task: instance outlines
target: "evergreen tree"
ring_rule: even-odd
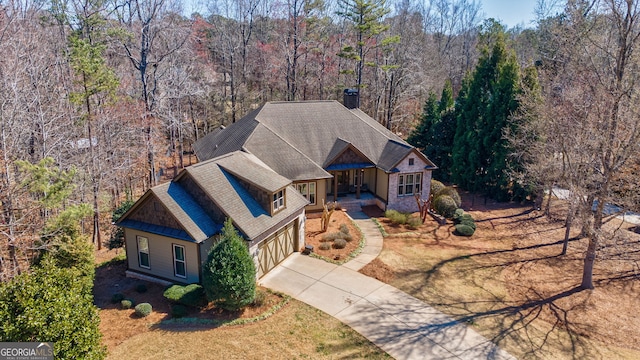
[[[418,126],[414,128],[407,139],[408,143],[414,146],[429,156],[426,152],[426,149],[435,141],[432,137],[433,133],[433,129],[440,120],[438,109],[438,102],[436,96],[433,92],[430,92],[427,100],[424,105],[422,114]],[[430,157],[432,161],[436,160]]]
[[[487,195],[500,200],[521,196],[521,192],[514,189],[515,183],[511,180],[509,169],[517,165],[511,164],[509,143],[504,136],[505,131],[513,126],[510,117],[518,108],[517,98],[521,90],[519,76],[520,70],[513,53],[507,50],[502,27],[489,26],[491,34],[483,36],[493,44],[491,52],[485,49],[474,72],[465,81],[456,107],[457,117],[457,127],[454,139],[452,172],[453,180],[461,186],[474,191],[483,189]]]
[[[417,127],[412,131],[407,140],[411,144],[420,150],[440,168],[434,176],[442,181],[450,181],[451,165],[451,153],[455,134],[456,122],[454,107],[453,92],[451,82],[447,81],[444,86],[440,100],[438,101],[434,93],[430,93],[428,98],[423,108],[423,113]]]
[[[211,250],[203,269],[203,284],[208,300],[216,302],[218,306],[228,310],[237,310],[252,303],[255,297],[256,283],[256,271],[254,263],[245,243],[234,227],[232,222],[230,218],[224,223],[220,240]]]
[[[52,257],[47,255],[39,265],[34,267],[32,273],[24,273],[5,283],[0,284],[0,342],[31,342],[35,341],[54,342],[54,359],[103,359],[107,353],[100,342],[101,336],[98,326],[100,321],[97,309],[93,303],[92,289],[93,285],[93,275],[88,276],[75,268],[61,268]]]

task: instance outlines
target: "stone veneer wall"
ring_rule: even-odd
[[[427,164],[414,154],[409,154],[396,168],[401,172],[389,174],[389,196],[387,208],[403,212],[414,212],[419,211],[414,195],[398,196],[398,187],[399,175],[403,174],[422,173],[421,186],[421,199],[428,200],[430,190],[431,170],[426,170],[424,169]],[[409,159],[414,158],[414,165],[409,165]]]

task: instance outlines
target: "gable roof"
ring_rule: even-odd
[[[250,240],[258,237],[294,214],[301,212],[309,201],[291,186],[291,181],[276,173],[263,164],[253,155],[238,151],[200,163],[188,167],[169,183],[163,184],[150,189],[121,219],[118,225],[184,239],[184,234],[174,231],[175,229],[162,229],[156,225],[148,226],[126,218],[149,196],[155,196],[180,224],[186,234],[196,242],[202,242],[220,231],[222,224],[211,218],[184,186],[196,186],[224,216],[233,220],[235,226]],[[249,183],[269,193],[285,188],[287,192],[286,208],[272,216],[264,209],[242,184],[241,180]],[[194,182],[181,181],[187,177]]]
[[[234,145],[249,151],[274,170],[289,179],[296,180],[331,177],[321,165],[329,163],[349,144],[382,170],[389,172],[405,157],[415,149],[413,147],[358,109],[349,110],[337,101],[296,101],[292,102],[269,102],[228,127],[209,134],[194,144],[194,151],[200,161],[224,154],[229,148],[229,139],[243,142]],[[425,156],[418,152],[428,164],[433,164]]]

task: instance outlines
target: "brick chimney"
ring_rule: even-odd
[[[356,89],[345,89],[343,95],[343,103],[346,108],[351,109],[359,108],[359,91]]]

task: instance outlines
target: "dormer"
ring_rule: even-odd
[[[292,184],[290,180],[272,171],[267,171],[266,166],[262,166],[257,160],[246,154],[245,156],[255,161],[249,161],[242,163],[228,159],[219,159],[218,164],[222,170],[234,178],[263,209],[266,213],[272,216],[286,208],[287,187]]]
[[[272,216],[278,212],[286,208],[286,192],[287,194],[286,188],[282,188],[277,191],[273,192],[271,197],[272,199],[271,210],[270,212]]]

